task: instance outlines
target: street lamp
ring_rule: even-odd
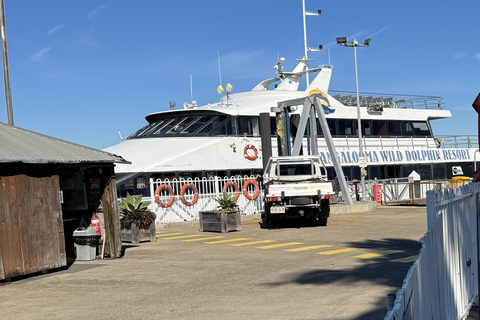
[[[369,47],[371,40],[370,38],[365,40],[363,45],[358,43],[356,39],[352,39],[351,43],[347,43],[347,37],[337,37],[337,43],[343,46],[348,47],[353,47],[354,51],[355,72],[356,88],[356,93],[357,115],[358,125],[359,147],[359,161],[361,168],[361,175],[362,197],[362,201],[365,201],[365,193],[366,195],[365,182],[366,170],[362,165],[366,166],[366,159],[364,155],[363,149],[362,138],[362,131],[360,109],[358,83],[357,63],[356,50],[357,47]]]

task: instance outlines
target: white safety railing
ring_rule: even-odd
[[[216,209],[218,205],[215,199],[222,196],[222,194],[228,194],[237,197],[237,201],[241,214],[245,215],[259,213],[263,210],[263,185],[259,176],[246,176],[242,177],[215,177],[199,179],[180,179],[150,180],[151,196],[151,209],[157,215],[156,224],[198,220],[198,211],[211,210]]]
[[[428,231],[420,241],[422,246],[417,259],[408,272],[401,289],[397,292],[393,307],[386,315],[385,320],[422,319],[450,320],[465,319],[478,293],[477,216],[479,208],[480,192],[480,183],[470,183],[466,185],[442,191],[427,191],[427,215]]]
[[[427,192],[431,190],[436,191],[457,187],[469,183],[472,179],[466,180],[463,179],[459,180],[454,179],[444,180],[431,180],[410,182],[408,178],[393,178],[395,179],[373,180],[365,180],[366,192],[366,197],[367,201],[374,199],[374,185],[381,185],[381,191],[382,201],[386,204],[404,203],[405,204],[425,204]],[[355,201],[358,193],[360,202],[361,200],[361,185],[359,181],[346,181],[349,188],[349,194]],[[355,187],[357,187],[357,192],[355,192]]]

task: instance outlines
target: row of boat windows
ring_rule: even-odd
[[[161,118],[156,121],[151,123],[129,136],[128,139],[143,138],[165,136],[229,136],[233,135],[240,136],[260,136],[260,132],[259,117],[251,116],[240,116],[234,117],[226,115],[204,116],[198,116],[170,117]],[[429,137],[433,136],[430,126],[428,121],[373,120],[362,120],[362,135],[368,137],[388,136],[395,137],[403,136],[424,137]],[[334,137],[357,136],[357,119],[326,119],[331,133]],[[272,136],[276,136],[276,125],[275,118],[271,117],[271,132]],[[317,134],[322,137],[323,134],[317,119]],[[291,125],[294,131],[296,121],[292,121]]]

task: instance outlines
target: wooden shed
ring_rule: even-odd
[[[121,243],[116,201],[116,190],[114,170],[115,163],[129,163],[120,156],[58,139],[2,123],[0,123],[0,280],[57,268],[67,265],[67,259],[74,258],[73,231],[78,228],[82,219],[89,224],[93,213],[100,212],[105,229],[106,249],[112,258],[119,257],[121,250]]]

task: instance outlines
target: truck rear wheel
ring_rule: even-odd
[[[318,220],[318,225],[321,226],[327,226],[327,222],[328,218],[323,218],[319,217]]]

